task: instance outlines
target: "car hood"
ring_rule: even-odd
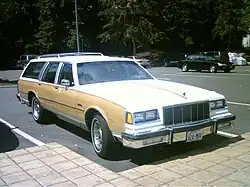
[[[223,96],[215,92],[192,86],[184,84],[169,81],[165,81],[154,79],[152,80],[143,80],[123,81],[119,81],[84,85],[76,87],[76,90],[79,91],[100,97],[117,104],[123,107],[132,111],[149,110],[149,109],[178,104],[182,104],[192,102],[196,102],[200,101],[217,99],[224,98]]]

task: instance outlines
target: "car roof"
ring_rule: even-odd
[[[60,61],[61,62],[76,63],[92,62],[101,61],[133,61],[133,59],[122,57],[115,57],[100,55],[101,56],[93,55],[88,55],[84,56],[72,56],[56,57],[52,57],[40,58],[32,59],[31,62],[56,62]]]

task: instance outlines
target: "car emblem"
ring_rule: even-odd
[[[183,96],[186,96],[186,94],[187,93],[183,92]]]

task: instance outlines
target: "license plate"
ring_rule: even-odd
[[[187,142],[190,142],[202,140],[203,136],[203,129],[200,129],[198,130],[187,132]]]

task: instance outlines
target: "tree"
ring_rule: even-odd
[[[214,37],[218,36],[227,43],[227,50],[230,51],[232,47],[231,48],[233,42],[238,48],[241,43],[242,37],[245,35],[248,28],[246,21],[243,21],[244,17],[245,15],[246,17],[246,3],[249,1],[243,0],[218,0],[215,6],[215,9],[218,16],[215,22],[215,26],[213,30]],[[234,43],[237,41],[238,45]]]
[[[117,45],[122,45],[131,49],[134,56],[136,53],[138,48],[145,47],[151,44],[153,44],[159,41],[164,34],[154,27],[154,24],[148,18],[153,9],[154,5],[153,1],[147,0],[149,1],[139,1],[133,0],[129,1],[123,0],[118,1],[102,1],[103,9],[100,13],[99,16],[104,18],[105,22],[106,21],[102,28],[103,28],[103,32],[98,36],[102,42],[106,43],[111,42]]]
[[[54,44],[56,35],[56,16],[54,13],[56,7],[55,6],[55,1],[53,0],[39,0],[37,4],[38,9],[40,14],[39,17],[40,27],[39,25],[38,32],[35,34],[36,42],[35,46],[39,47],[39,51],[44,53],[50,51]]]

